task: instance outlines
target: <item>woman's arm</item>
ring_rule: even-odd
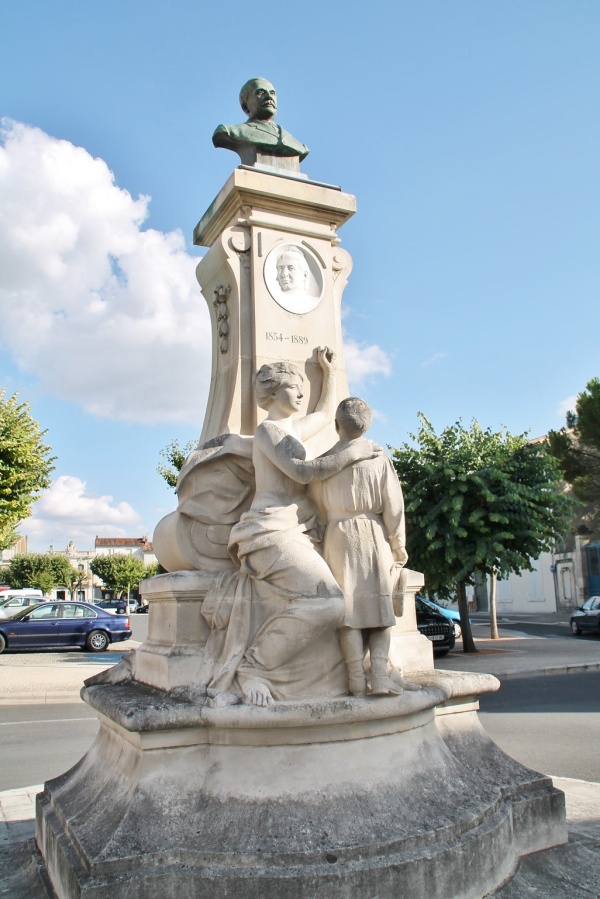
[[[264,422],[256,432],[255,445],[283,473],[298,483],[305,484],[326,479],[337,473],[351,463],[372,459],[383,451],[370,441],[365,439],[355,440],[346,448],[336,453],[308,461],[304,459],[304,447],[296,438],[283,432],[279,428],[270,426],[270,422]]]
[[[320,398],[313,412],[294,422],[294,428],[302,440],[306,440],[323,430],[334,418],[336,402],[335,389],[335,353],[328,347],[316,347],[317,359],[323,374],[322,388]]]

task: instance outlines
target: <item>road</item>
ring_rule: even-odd
[[[2,760],[0,767],[0,790],[16,789],[39,783],[63,773],[75,764],[85,753],[93,741],[98,729],[98,720],[93,710],[82,702],[74,702],[69,704],[6,706],[0,707],[0,756]]]
[[[505,680],[498,693],[483,696],[480,701],[480,719],[487,732],[503,750],[522,763],[544,773],[600,782],[600,671],[586,673]]]
[[[481,721],[491,737],[510,755],[529,767],[545,773],[600,782],[600,672],[561,676],[524,678],[505,681],[499,693],[483,697],[481,701]],[[84,703],[48,705],[0,706],[0,790],[13,789],[41,782],[64,772],[79,760],[92,743],[98,728],[96,717]]]

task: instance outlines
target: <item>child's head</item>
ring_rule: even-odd
[[[344,400],[338,405],[335,418],[335,426],[340,438],[353,440],[361,437],[368,429],[372,422],[373,414],[371,409],[365,401],[356,397],[349,397]]]

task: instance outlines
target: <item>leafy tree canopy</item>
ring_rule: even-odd
[[[558,431],[550,431],[548,437],[550,451],[557,460],[564,474],[564,478],[572,485],[575,496],[582,501],[593,505],[596,519],[600,517],[600,379],[594,377],[587,385],[584,391],[577,396],[576,410],[566,414],[566,427]]]
[[[438,437],[428,419],[420,413],[420,427],[414,445],[405,444],[393,451],[394,463],[405,492],[407,521],[407,548],[411,567],[424,572],[427,590],[445,597],[457,591],[465,652],[476,652],[467,611],[465,584],[472,581],[475,572],[502,577],[532,569],[531,559],[536,559],[545,550],[551,550],[567,522],[571,502],[559,489],[561,480],[558,465],[542,444],[529,444],[526,435],[513,436],[506,430],[494,432],[473,422],[467,430],[460,421],[445,428]]]
[[[54,587],[61,586],[71,587],[74,577],[76,580],[78,574],[66,557],[57,554],[47,553],[28,553],[15,556],[9,564],[6,575],[7,580],[13,588],[22,588],[31,587],[42,590],[44,594],[48,594]]]
[[[525,434],[514,436],[505,430],[494,432],[473,422],[467,430],[460,421],[436,434],[430,422],[420,413],[421,424],[415,446],[407,444],[393,451],[394,463],[405,492],[407,517],[407,547],[412,567],[425,572],[427,589],[444,597],[453,592],[457,581],[470,581],[475,571],[502,576],[532,569],[531,560],[553,547],[556,539],[566,525],[571,504],[560,490],[560,471],[555,461],[541,444],[531,444]]]
[[[5,399],[5,389],[0,392],[0,549],[8,548],[14,544],[16,537],[15,529],[21,521],[30,515],[32,505],[43,489],[48,488],[55,458],[50,456],[51,448],[43,443],[46,432],[41,430],[39,424],[31,417],[29,404],[17,402],[17,394]]]
[[[190,441],[183,446],[180,446],[179,441],[175,438],[164,448],[160,451],[160,455],[163,460],[157,467],[157,471],[173,489],[175,489],[179,473],[187,457],[197,445],[195,441]]]
[[[102,580],[107,588],[118,593],[126,593],[128,597],[131,591],[136,588],[143,579],[149,575],[142,559],[134,556],[124,554],[102,555],[95,557],[90,564],[91,571]]]

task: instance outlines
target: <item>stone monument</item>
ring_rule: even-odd
[[[238,151],[241,161],[194,230],[195,243],[209,248],[196,272],[210,311],[213,340],[211,385],[202,436],[179,474],[177,509],[158,524],[154,537],[156,554],[167,572],[144,582],[141,589],[150,606],[148,640],[114,668],[87,681],[81,696],[99,714],[100,732],[91,749],[71,771],[47,783],[37,801],[36,838],[58,897],[153,899],[175,896],[250,899],[405,895],[420,899],[475,899],[502,883],[522,855],[566,841],[564,798],[549,780],[506,757],[487,736],[477,720],[478,695],[499,688],[492,676],[434,671],[431,644],[416,628],[414,596],[424,577],[406,568],[402,493],[387,455],[365,436],[371,412],[363,401],[347,396],[339,305],[352,265],[337,232],[355,210],[355,198],[335,186],[312,181],[298,169],[309,150],[275,123],[276,89],[262,78],[246,82],[239,97],[248,122],[215,129],[214,145]]]

